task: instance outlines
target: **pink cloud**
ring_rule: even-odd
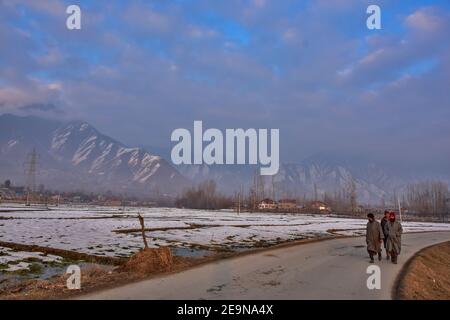
[[[54,16],[59,16],[64,17],[66,13],[66,8],[61,1],[53,0],[38,1],[20,0],[3,0],[3,2],[6,6],[13,7],[20,5],[25,5],[30,8],[34,10]]]
[[[437,9],[433,8],[423,8],[416,11],[410,15],[406,17],[405,21],[405,25],[410,28],[418,32],[423,33],[433,33],[440,32],[445,30],[448,23],[445,18],[441,15]]]

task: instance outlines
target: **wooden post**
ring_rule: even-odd
[[[400,222],[402,223],[402,213],[400,201],[399,197],[397,197],[397,198],[399,213]]]
[[[238,215],[240,215],[241,207],[241,194],[239,191],[238,196]]]
[[[139,222],[140,222],[142,235],[145,247],[146,250],[148,247],[148,245],[145,234],[145,230],[144,217],[141,216],[141,214],[138,214]]]

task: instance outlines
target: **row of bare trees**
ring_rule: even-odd
[[[230,208],[234,206],[245,207],[250,210],[257,209],[259,202],[266,197],[276,199],[276,190],[274,181],[265,181],[259,176],[255,175],[253,183],[247,191],[242,189],[232,197],[225,196],[218,192],[216,184],[213,180],[209,180],[202,183],[185,191],[183,195],[176,200],[176,206],[197,209],[217,209]],[[450,198],[449,186],[446,182],[436,181],[430,181],[428,182],[421,182],[408,185],[402,196],[402,204],[407,207],[409,211],[424,214],[428,214],[440,219],[444,220],[448,219],[449,212]],[[293,197],[301,203],[306,204],[314,200],[320,200],[332,207],[334,212],[349,212],[355,213],[359,211],[355,180],[350,179],[345,186],[332,193],[323,193],[319,198],[317,187],[314,188],[314,199],[307,199],[305,194],[301,200],[297,197]],[[393,197],[397,200],[397,195]]]
[[[440,181],[430,181],[426,182],[421,182],[408,185],[406,192],[406,199],[409,210],[412,211],[423,214],[430,214],[443,220],[448,217],[450,196],[448,184]]]
[[[275,185],[273,175],[269,184],[265,181],[264,177],[255,172],[253,179],[253,182],[248,191],[246,202],[248,207],[252,210],[255,210],[258,206],[258,205],[263,199],[267,198],[276,199],[275,190]],[[246,197],[241,193],[243,192],[241,189],[240,194],[241,197]]]
[[[343,187],[333,193],[319,192],[318,186],[314,185],[313,194],[308,195],[305,191],[301,197],[293,190],[286,190],[284,186],[277,185],[274,177],[266,178],[255,172],[252,185],[250,185],[248,191],[241,190],[236,194],[235,198],[243,199],[243,201],[250,210],[257,209],[261,200],[268,198],[275,200],[282,198],[289,199],[295,199],[298,203],[306,206],[315,201],[323,201],[337,211],[346,212],[356,212],[358,209],[358,203],[356,185],[355,181],[351,178]]]
[[[241,200],[242,198],[249,209],[257,209],[259,202],[265,198],[270,198],[274,200],[282,198],[289,199],[295,199],[298,203],[308,207],[313,201],[322,201],[333,208],[335,211],[344,212],[357,212],[359,207],[358,203],[356,185],[355,181],[351,177],[343,187],[333,193],[323,192],[319,192],[318,186],[314,185],[313,193],[308,196],[306,192],[301,196],[295,195],[294,190],[288,190],[276,184],[274,177],[263,179],[265,178],[256,173],[253,178],[253,183],[245,195],[241,190],[238,194]]]
[[[195,209],[207,209],[214,210],[226,208],[229,208],[233,206],[233,200],[230,198],[221,194],[217,190],[216,183],[212,180],[208,180],[201,183],[197,186],[189,189],[184,192],[183,195],[176,200],[176,206],[181,207]]]
[[[333,193],[325,193],[323,197],[323,201],[333,208],[334,211],[339,212],[349,212],[354,213],[358,211],[358,203],[356,185],[355,181],[351,178],[343,187],[337,190]]]

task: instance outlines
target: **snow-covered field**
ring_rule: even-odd
[[[1,268],[2,271],[11,272],[22,270],[28,270],[30,266],[32,261],[36,261],[44,263],[61,263],[63,259],[61,257],[53,255],[48,255],[41,252],[33,252],[15,251],[8,248],[0,247],[0,266],[6,266],[5,268]]]
[[[349,235],[359,235],[364,233],[366,220],[360,219],[349,219],[332,216],[253,213],[237,213],[230,211],[206,211],[164,208],[120,208],[85,206],[68,206],[52,207],[49,211],[35,210],[17,205],[0,205],[0,241],[51,247],[104,256],[129,256],[143,246],[140,232],[118,233],[113,230],[134,229],[141,228],[136,214],[141,213],[145,218],[146,229],[159,229],[146,232],[150,246],[168,245],[181,248],[235,249],[270,245],[286,241],[309,238],[328,237],[334,234]],[[405,232],[426,231],[450,231],[450,224],[408,222],[403,224]]]

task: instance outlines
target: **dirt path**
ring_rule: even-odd
[[[404,234],[402,254],[396,266],[385,260],[375,263],[381,267],[381,290],[368,290],[366,283],[368,276],[366,270],[369,265],[363,237],[338,239],[270,250],[249,255],[219,261],[181,272],[79,297],[83,299],[390,299],[396,278],[404,263],[418,251],[427,246],[450,240],[450,232],[436,232],[432,233]]]

